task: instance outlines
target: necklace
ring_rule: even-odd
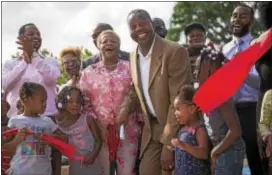
[[[109,65],[105,65],[104,63],[104,66],[107,70],[112,71],[116,69],[118,62],[115,64]]]
[[[112,65],[108,64],[110,65],[104,64],[105,67],[111,68],[109,67],[114,67],[119,63],[114,63],[116,64],[110,64]]]

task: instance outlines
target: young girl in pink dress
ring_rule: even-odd
[[[65,86],[60,92],[57,96],[56,100],[56,104],[61,116],[57,117],[57,122],[60,128],[64,133],[68,135],[68,142],[72,145],[77,149],[76,154],[77,157],[81,156],[84,158],[81,160],[69,160],[69,175],[103,175],[101,167],[97,158],[97,156],[101,147],[101,142],[99,129],[96,125],[95,121],[91,117],[86,114],[82,114],[83,101],[83,97],[81,92],[77,87]]]

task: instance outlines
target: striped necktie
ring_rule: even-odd
[[[235,54],[241,53],[239,52],[243,51],[243,47],[242,47],[244,43],[244,41],[243,40],[239,40],[237,44],[236,43],[237,48],[233,56],[233,57],[237,55]]]
[[[261,58],[272,46],[272,29],[269,29],[256,40],[250,47],[243,51],[219,69],[203,83],[195,94],[193,102],[198,105],[203,112],[207,113],[213,110],[232,97],[235,93],[241,86],[248,75],[250,70],[257,60]]]

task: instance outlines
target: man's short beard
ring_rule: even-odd
[[[237,37],[242,37],[248,33],[249,33],[250,29],[250,24],[246,24],[248,25],[243,26],[240,32],[238,33],[234,33],[233,29],[233,25],[231,28],[232,28],[232,34]]]

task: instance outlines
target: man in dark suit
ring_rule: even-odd
[[[96,42],[98,37],[100,33],[106,30],[113,30],[112,26],[106,23],[98,23],[94,30],[93,31],[92,38],[95,45],[97,48],[97,46]],[[100,53],[96,54],[87,59],[88,60],[83,61],[82,66],[83,70],[84,69],[88,66],[92,64],[93,64],[97,63],[100,59],[100,54],[98,54]],[[120,50],[119,57],[119,59],[126,60],[128,61],[129,59],[129,53]]]

